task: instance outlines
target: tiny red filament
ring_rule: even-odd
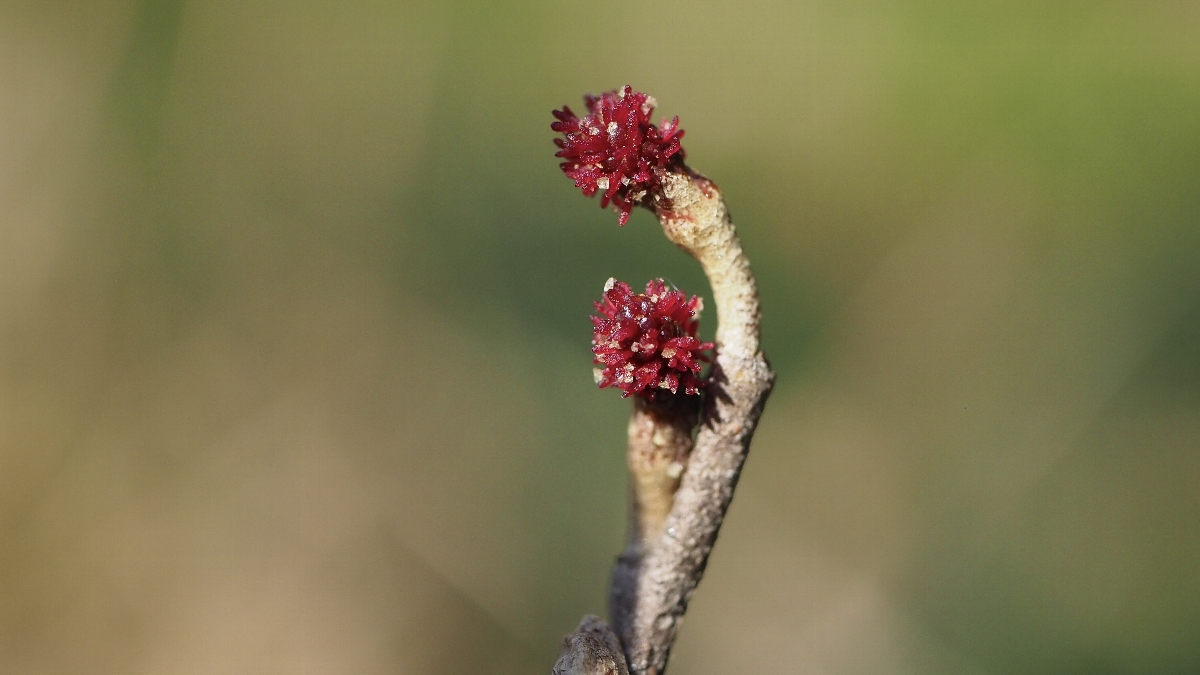
[[[700,297],[694,296],[689,300],[682,291],[668,288],[661,278],[648,282],[644,294],[635,294],[627,283],[612,280],[607,284],[602,301],[593,304],[600,316],[594,316],[593,350],[597,384],[602,388],[614,386],[622,390],[624,398],[636,394],[652,400],[663,390],[696,395],[706,382],[700,376],[702,364],[712,360],[707,351],[713,349],[714,344],[701,342],[697,337]]]
[[[619,225],[625,225],[634,206],[647,202],[661,186],[656,171],[682,162],[685,154],[679,143],[685,132],[678,127],[678,116],[657,126],[649,122],[656,103],[653,98],[626,85],[623,89],[584,98],[588,114],[579,119],[567,106],[552,112],[556,119],[551,128],[565,137],[553,139],[559,150],[555,155],[564,159],[559,168],[589,197],[600,191],[602,208],[612,204],[619,213]]]

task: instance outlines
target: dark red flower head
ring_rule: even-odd
[[[700,378],[701,364],[711,359],[705,351],[713,348],[713,343],[702,343],[697,337],[698,315],[702,307],[702,300],[695,295],[689,300],[683,292],[668,288],[661,278],[647,283],[645,294],[635,294],[627,283],[611,279],[606,283],[602,301],[593,304],[600,315],[591,317],[594,325],[593,344],[596,383],[602,388],[613,386],[623,390],[623,397],[637,394],[653,400],[661,389],[676,393],[680,388],[687,394],[697,394],[706,383]]]
[[[670,121],[663,120],[661,128],[649,122],[656,103],[653,98],[626,85],[623,89],[584,98],[588,114],[580,120],[567,106],[552,113],[558,119],[550,127],[566,137],[553,139],[560,149],[555,155],[564,159],[560,167],[588,197],[602,190],[601,207],[607,207],[611,202],[620,213],[619,224],[625,225],[634,206],[645,201],[660,186],[655,170],[683,160],[685,154],[679,143],[685,133],[678,128],[678,116]]]

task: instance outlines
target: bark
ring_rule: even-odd
[[[693,446],[692,434],[699,416],[699,397],[683,395],[669,396],[660,395],[658,400],[650,401],[640,398],[635,399],[628,430],[627,462],[631,480],[631,508],[629,549],[640,551],[647,542],[655,540],[662,532],[681,481],[682,475]]]
[[[629,675],[624,656],[617,638],[602,619],[593,615],[589,615],[584,617],[576,631],[564,638],[562,652],[552,671],[554,675]]]
[[[699,261],[711,283],[718,319],[715,362],[694,442],[664,521],[651,523],[649,505],[661,503],[664,489],[674,489],[670,482],[655,481],[653,468],[641,472],[652,479],[640,480],[632,458],[646,447],[645,439],[676,434],[686,418],[674,414],[652,415],[636,407],[630,424],[630,452],[634,491],[635,523],[639,528],[614,570],[610,601],[611,619],[633,675],[662,675],[681,620],[700,580],[731,500],[758,421],[775,378],[759,347],[761,312],[755,281],[721,194],[713,182],[690,170],[662,175],[663,190],[654,207],[667,238]]]

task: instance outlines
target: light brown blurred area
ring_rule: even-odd
[[[1200,34],[1194,3],[692,2],[688,3],[82,2],[16,0],[0,7],[0,673],[548,673],[562,636],[586,613],[603,612],[607,573],[624,535],[623,439],[628,402],[591,384],[588,313],[605,280],[665,277],[692,293],[708,293],[698,269],[639,212],[624,229],[557,172],[549,110],[626,82],[655,95],[662,115],[680,115],[690,162],[722,185],[761,283],[765,347],[779,375],[727,524],[683,627],[671,673],[1193,673],[1200,669]]]

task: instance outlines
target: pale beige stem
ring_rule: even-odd
[[[694,440],[695,412],[642,402],[636,404],[629,426],[629,465],[633,490],[630,543],[614,569],[610,599],[613,633],[588,620],[568,639],[555,672],[585,675],[623,675],[626,664],[631,675],[662,675],[681,620],[704,569],[731,500],[755,430],[775,377],[759,348],[761,312],[755,281],[718,187],[686,167],[659,175],[663,188],[653,204],[667,238],[697,259],[710,280],[719,321],[716,336],[716,357]],[[623,660],[612,655],[616,648],[623,649]]]
[[[667,238],[698,261],[709,279],[718,317],[716,336],[717,352],[720,358],[747,362],[761,359],[759,340],[760,333],[761,311],[755,280],[722,196],[716,185],[697,172],[663,173],[663,196],[656,211]]]
[[[635,401],[628,428],[627,461],[631,479],[632,511],[629,545],[633,554],[640,552],[646,542],[656,539],[661,533],[680,483],[685,464],[692,448],[692,433],[698,418],[699,408],[694,403],[696,397],[675,397],[653,402],[638,397]]]
[[[613,628],[620,638],[632,675],[659,675],[664,671],[682,616],[699,581],[733,495],[755,429],[775,377],[759,348],[761,312],[754,278],[719,190],[712,182],[697,173],[687,170],[660,176],[664,187],[655,209],[667,238],[698,260],[710,280],[719,321],[716,336],[716,360],[694,444],[666,518],[653,537],[648,530],[640,548],[627,550],[617,561],[610,599]]]

